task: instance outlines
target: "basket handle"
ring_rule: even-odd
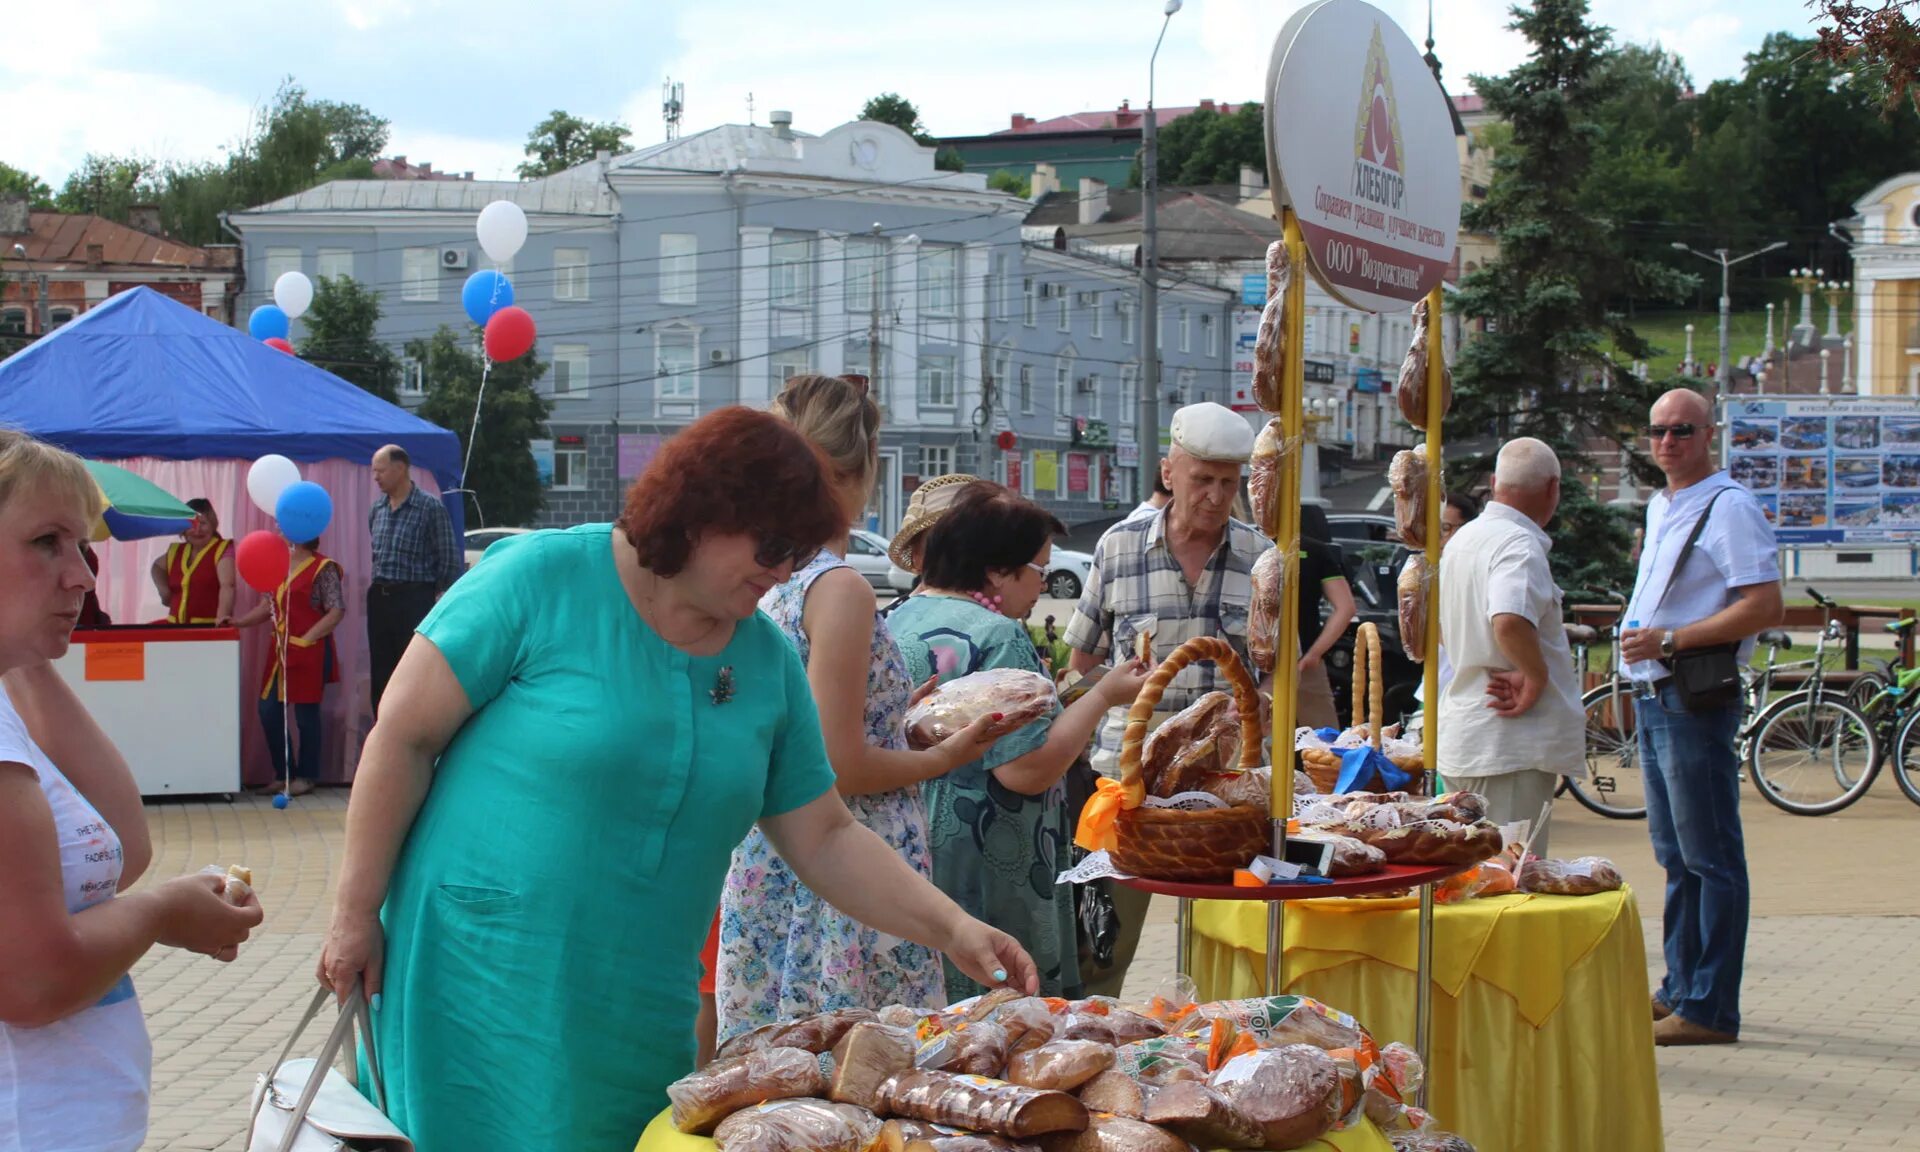
[[[1358,724],[1364,711],[1369,727],[1369,741],[1377,751],[1382,748],[1382,726],[1384,705],[1383,668],[1378,627],[1370,621],[1358,625],[1354,650],[1351,696],[1353,722]]]
[[[1255,682],[1228,642],[1216,637],[1203,636],[1190,639],[1174,650],[1148,678],[1128,712],[1119,755],[1122,785],[1137,796],[1141,787],[1141,760],[1148,724],[1167,686],[1178,673],[1196,660],[1208,660],[1220,667],[1232,687],[1241,724],[1241,767],[1247,770],[1261,765],[1260,699]]]

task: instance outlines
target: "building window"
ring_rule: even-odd
[[[1097,373],[1090,373],[1085,379],[1085,386],[1083,390],[1088,397],[1086,405],[1086,414],[1091,419],[1102,419],[1101,376]]]
[[[695,401],[698,397],[698,382],[695,373],[695,359],[697,352],[697,336],[688,331],[666,331],[657,336],[656,397],[662,401]]]
[[[1178,310],[1178,336],[1179,350],[1184,353],[1191,351],[1191,337],[1190,312],[1185,306]]]
[[[810,372],[810,354],[807,348],[797,348],[774,353],[770,358],[771,381],[776,395],[785,382],[795,376]]]
[[[1064,429],[1071,417],[1072,361],[1062,360],[1056,364],[1055,373],[1054,418],[1057,427]]]
[[[993,318],[1003,320],[1008,318],[1008,257],[1004,254],[996,254],[991,257],[991,272],[989,284],[990,314]]]
[[[770,254],[772,303],[777,307],[804,308],[809,305],[811,296],[811,245],[809,240],[803,237],[777,239],[772,245]]]
[[[1186,406],[1195,402],[1196,372],[1191,369],[1181,369],[1177,377],[1177,402],[1179,406]]]
[[[1055,284],[1051,286],[1056,296],[1057,308],[1057,317],[1056,326],[1058,332],[1065,333],[1070,332],[1072,319],[1071,308],[1071,295],[1064,284]]]
[[[583,301],[589,299],[589,286],[588,251],[581,248],[557,248],[554,252],[554,299],[559,300]]]
[[[1138,409],[1139,397],[1139,366],[1131,364],[1127,364],[1120,367],[1119,410],[1116,418],[1118,423],[1126,426],[1133,418]]]
[[[1022,363],[1018,369],[1018,382],[1017,387],[1020,413],[1030,415],[1034,412],[1033,381],[1033,366]]]
[[[552,348],[552,358],[551,371],[553,383],[553,395],[558,398],[585,398],[589,392],[590,351],[586,344],[554,344]]]
[[[1025,277],[1022,282],[1023,300],[1023,321],[1025,326],[1030,327],[1036,326],[1037,320],[1037,308],[1036,283],[1033,277]]]
[[[317,274],[320,279],[339,278],[354,279],[354,254],[351,249],[337,248],[320,248],[317,253]]]
[[[661,277],[660,298],[663,303],[691,304],[697,301],[697,239],[693,234],[663,233],[660,238]]]
[[[1090,321],[1092,338],[1103,338],[1104,332],[1104,314],[1103,310],[1104,294],[1097,292],[1089,293],[1091,313]]]
[[[286,273],[302,270],[302,250],[297,247],[268,247],[266,251],[265,279],[263,287],[268,298],[272,298],[272,291],[280,276]]]
[[[955,405],[954,357],[949,356],[922,356],[920,362],[920,391],[922,404],[930,407],[949,408]]]
[[[581,491],[588,488],[588,452],[583,448],[557,448],[554,453],[553,490]]]
[[[23,308],[8,308],[0,311],[0,335],[25,336],[28,330],[28,312]]]
[[[404,358],[401,362],[401,373],[399,391],[402,396],[424,396],[426,391],[424,376],[424,366],[422,362],[411,358]]]
[[[1134,344],[1136,337],[1137,317],[1136,306],[1132,300],[1122,301],[1120,312],[1121,328],[1121,337],[1123,344],[1130,345]]]
[[[919,279],[920,309],[927,314],[937,316],[952,316],[955,311],[955,281],[957,265],[957,249],[948,246],[929,248],[923,256]]]
[[[438,249],[430,247],[408,247],[402,251],[402,299],[406,301],[427,302],[437,301],[439,276],[438,265]]]
[[[72,320],[76,314],[75,309],[68,307],[56,307],[49,310],[49,318],[50,330],[56,330]]]
[[[845,259],[845,297],[847,310],[851,312],[869,312],[880,306],[885,290],[885,264],[886,244],[884,240],[869,238],[851,238],[846,242]]]
[[[1215,317],[1210,314],[1203,314],[1200,319],[1203,336],[1203,342],[1206,355],[1211,357],[1219,354],[1218,333]]]
[[[951,474],[953,470],[953,449],[949,446],[922,445],[922,478],[929,478]]]
[[[1003,404],[1009,386],[1012,382],[1011,352],[1004,348],[995,350],[991,364],[992,382],[997,395]]]

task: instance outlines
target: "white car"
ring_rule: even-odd
[[[487,548],[503,539],[531,531],[531,529],[515,527],[490,527],[467,530],[464,535],[464,549],[466,566],[470,568],[477,564]]]
[[[873,532],[856,528],[850,534],[846,563],[857,571],[878,591],[890,591],[893,587],[889,579],[889,570],[892,566],[887,554],[888,539]]]
[[[1050,597],[1063,600],[1078,600],[1084,587],[1092,559],[1091,554],[1056,547],[1052,552],[1046,578],[1046,594]],[[888,573],[889,585],[893,590],[904,594],[914,588],[917,577],[896,566],[891,566]]]

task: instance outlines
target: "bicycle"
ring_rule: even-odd
[[[1559,790],[1595,814],[1614,819],[1645,819],[1645,796],[1640,769],[1632,684],[1613,674],[1606,681],[1583,693],[1581,700],[1585,721],[1586,773],[1584,777],[1565,776]],[[1581,625],[1565,625],[1580,683],[1584,685],[1590,666],[1590,649],[1594,644],[1614,637],[1613,628]]]
[[[1770,645],[1766,667],[1749,679],[1747,699],[1753,716],[1740,733],[1741,759],[1761,796],[1777,807],[1794,815],[1827,815],[1850,806],[1870,789],[1882,757],[1880,731],[1857,707],[1847,702],[1846,693],[1825,687],[1825,643],[1840,636],[1833,603],[1809,587],[1808,594],[1823,609],[1824,623],[1816,638],[1814,653],[1801,688],[1768,701],[1775,675],[1786,668],[1777,664],[1777,652],[1792,648],[1784,633],[1773,630],[1760,634],[1759,641]]]
[[[1861,680],[1874,685],[1874,691],[1859,710],[1874,727],[1881,742],[1883,757],[1890,751],[1894,778],[1901,791],[1914,803],[1920,804],[1920,663],[1903,667],[1884,660],[1876,671],[1862,672]],[[1911,630],[1919,622],[1910,617],[1889,622],[1885,628],[1896,635]],[[1857,694],[1857,683],[1850,696]]]

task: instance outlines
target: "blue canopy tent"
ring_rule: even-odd
[[[458,436],[297,357],[289,356],[143,286],[114,296],[0,364],[0,421],[86,457],[116,462],[180,497],[205,496],[215,503],[224,533],[236,538],[272,523],[244,494],[249,462],[274,452],[289,457],[332,494],[336,512],[320,546],[341,563],[347,582],[348,618],[338,630],[342,685],[330,694],[322,778],[345,779],[356,757],[368,712],[362,591],[371,577],[367,511],[377,494],[368,466],[374,451],[390,443],[405,449],[425,489],[455,487],[462,462]],[[117,622],[156,618],[158,598],[145,573],[166,542],[114,544],[102,553],[102,600]],[[250,638],[243,643],[243,693],[257,694],[264,647]],[[445,500],[458,538],[463,518],[459,500]]]

